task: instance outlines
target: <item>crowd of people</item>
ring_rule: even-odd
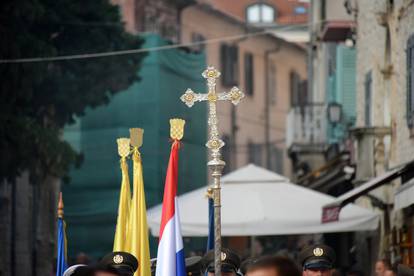
[[[333,249],[325,245],[313,245],[305,248],[299,255],[299,265],[290,258],[282,256],[263,256],[247,259],[242,262],[237,254],[233,251],[229,249],[223,248],[221,254],[221,272],[222,276],[337,276],[338,272],[335,268],[336,255]],[[139,265],[139,261],[131,254],[124,252],[111,252],[95,265],[76,264],[70,267],[65,271],[64,276],[133,276]],[[203,256],[193,256],[185,260],[186,272],[188,276],[215,276],[214,255],[214,251],[210,251]],[[397,267],[393,268],[388,261],[384,259],[377,262],[375,266],[375,276],[414,276],[414,269],[401,265]],[[151,274],[156,276],[156,269],[157,263],[155,258],[151,262]],[[346,276],[362,276],[357,272],[351,272]]]

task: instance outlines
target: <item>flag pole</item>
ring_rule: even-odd
[[[170,136],[172,140],[171,150],[165,179],[164,194],[163,198],[158,249],[157,255],[156,276],[187,276],[185,265],[184,249],[181,230],[178,201],[177,197],[178,181],[178,164],[180,141],[183,137],[185,121],[181,119],[170,119]]]
[[[131,201],[132,201],[131,196],[130,183],[128,169],[127,158],[131,152],[130,145],[130,138],[117,138],[118,149],[118,153],[120,157],[120,165],[122,177],[120,192],[119,197],[118,209],[118,213],[115,234],[114,238],[113,251],[127,251],[127,241],[126,237],[128,232],[128,224]]]
[[[64,215],[64,206],[62,192],[59,193],[58,210],[58,218],[63,219]]]
[[[64,272],[67,268],[67,247],[65,230],[64,215],[64,205],[63,201],[62,192],[60,192],[59,195],[58,208],[57,212],[58,220],[58,225],[57,229],[58,234],[57,239],[58,237],[57,244],[57,257],[56,276],[62,276]]]

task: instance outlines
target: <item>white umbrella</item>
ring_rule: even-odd
[[[249,236],[303,234],[373,230],[377,228],[379,220],[379,215],[369,210],[350,204],[342,209],[338,221],[324,224],[321,221],[323,206],[335,200],[333,197],[289,182],[289,179],[257,166],[251,164],[230,173],[222,178],[222,236]],[[205,187],[184,194],[178,197],[182,236],[208,236],[208,207]],[[162,205],[160,204],[148,210],[148,223],[153,235],[158,237]]]

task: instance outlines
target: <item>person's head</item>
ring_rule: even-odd
[[[80,252],[76,257],[76,264],[83,264],[87,265],[90,264],[90,259],[88,255],[83,252]]]
[[[221,266],[222,276],[236,276],[238,271],[240,267],[240,259],[238,255],[233,251],[229,249],[222,248],[221,257]],[[214,269],[215,271],[214,262],[214,250],[210,250],[212,251],[207,252],[205,256],[202,259],[202,269],[203,273],[207,273],[208,276],[214,276]]]
[[[293,261],[286,257],[278,256],[264,256],[262,257],[249,259],[244,262],[242,266],[242,271],[245,276],[300,276],[301,274],[299,270]]]
[[[336,257],[334,250],[328,246],[324,245],[314,245],[304,248],[299,255],[300,262],[302,266],[303,270],[303,276],[332,276],[333,267]]]
[[[377,261],[375,265],[375,275],[378,276],[385,276],[385,273],[386,271],[391,269],[391,265],[389,260],[385,259],[381,259]]]
[[[133,276],[135,272],[138,268],[138,260],[131,254],[124,252],[118,251],[120,252],[112,252],[106,255],[99,263],[97,267],[97,271],[96,276],[112,276],[116,275],[125,276]]]

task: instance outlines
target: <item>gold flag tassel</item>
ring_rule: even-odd
[[[143,175],[141,155],[140,154],[139,149],[142,145],[144,130],[139,128],[132,128],[130,131],[130,139],[133,150],[132,156],[133,162],[133,194],[130,211],[130,216],[128,226],[127,242],[128,244],[128,252],[132,254],[138,259],[140,263],[139,267],[134,276],[147,276],[151,275],[151,269],[148,233],[147,217],[146,212],[146,203],[145,199]]]
[[[130,183],[128,169],[128,165],[126,160],[130,152],[130,138],[117,138],[118,152],[120,156],[120,164],[122,176],[121,188],[120,192],[118,210],[118,214],[113,249],[113,251],[126,251],[126,238],[128,227],[129,214],[130,212],[131,198]]]

